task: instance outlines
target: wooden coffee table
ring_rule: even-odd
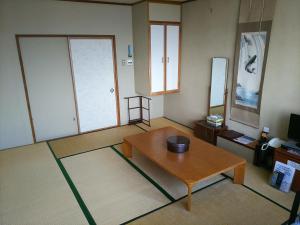
[[[227,171],[234,169],[234,177],[233,182],[236,184],[243,184],[245,171],[246,160],[235,155],[227,151],[184,133],[172,127],[163,128],[140,134],[125,137],[122,146],[123,154],[130,159],[132,156],[132,149],[134,148],[167,172],[179,179],[187,185],[188,193],[187,209],[191,211],[191,199],[193,186],[200,181],[207,179]],[[179,135],[189,137],[190,141],[189,151],[179,154],[168,151],[166,142],[167,138],[175,135]]]

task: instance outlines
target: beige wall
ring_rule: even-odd
[[[269,57],[267,63],[262,102],[261,126],[265,125],[269,127],[274,135],[277,135],[283,138],[286,137],[288,128],[289,118],[291,112],[300,114],[300,12],[300,0],[278,0],[275,15],[270,43]]]
[[[134,68],[135,76],[135,88],[136,92],[143,94],[150,94],[151,90],[150,89],[149,69],[148,44],[149,35],[148,28],[148,2],[142,2],[142,3],[134,5],[132,9],[133,29],[134,50],[135,64]]]
[[[257,137],[264,126],[270,127],[271,135],[286,138],[289,121],[289,117],[292,112],[300,114],[300,41],[300,27],[299,23],[300,19],[300,1],[296,0],[277,0],[273,22],[266,68],[261,106],[260,123],[259,129],[248,127],[232,121],[227,122],[229,126],[234,129],[248,134],[254,137]]]
[[[180,22],[181,18],[181,5],[174,4],[170,4],[152,3],[150,1],[149,6],[149,20],[158,21],[171,21]]]
[[[212,0],[203,0],[184,4],[183,11],[183,45],[182,88],[180,94],[169,96],[165,98],[165,115],[168,117],[189,125],[196,120],[202,118],[206,115],[207,107],[208,91],[210,71],[210,58],[214,56],[225,56],[229,58],[229,78],[228,87],[231,88],[234,48],[236,27],[238,19],[238,14],[239,0],[224,1]],[[257,129],[229,120],[227,116],[227,123],[230,128],[244,133],[253,137],[257,137],[263,126],[268,126],[271,130],[271,135],[278,136],[282,138],[286,137],[289,115],[292,112],[300,114],[300,24],[300,0],[278,0],[274,17],[265,76],[263,91],[260,124],[260,128]],[[231,113],[228,101],[227,114]],[[209,13],[209,8],[212,8],[212,14]],[[231,90],[229,89],[229,99],[230,101]]]
[[[229,0],[225,1],[213,0],[199,0],[193,2],[187,3],[183,5],[182,13],[182,63],[181,86],[180,94],[165,95],[165,116],[187,125],[192,126],[194,121],[204,118],[207,114],[208,110],[208,98],[210,81],[211,65],[211,57],[225,57],[229,58],[229,80],[232,73],[236,30],[238,17],[239,0]]]
[[[132,66],[122,66],[122,59],[127,59],[127,46],[133,43],[132,38],[132,20],[131,7],[112,5],[69,2],[50,0],[0,0],[0,107],[0,149],[10,147],[32,143],[32,138],[24,91],[16,45],[14,34],[81,34],[116,35],[117,59],[118,75],[120,96],[121,112],[121,120],[122,124],[127,123],[127,106],[124,97],[135,95],[134,84],[134,72]],[[153,98],[152,105],[152,117],[163,116],[163,101],[160,99]]]

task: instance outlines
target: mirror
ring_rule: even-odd
[[[211,83],[210,87],[209,100],[208,115],[222,115],[225,122],[226,107],[227,85],[227,76],[228,58],[215,57],[213,59],[212,57]]]

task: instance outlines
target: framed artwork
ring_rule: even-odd
[[[237,35],[237,43],[235,55],[234,75],[232,97],[232,106],[238,108],[259,114],[260,110],[262,91],[265,69],[269,43],[271,27],[272,21],[268,21],[260,23],[258,22],[248,23],[240,23]]]

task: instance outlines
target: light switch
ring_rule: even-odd
[[[133,64],[133,59],[127,59],[127,64],[128,66],[132,66]]]

